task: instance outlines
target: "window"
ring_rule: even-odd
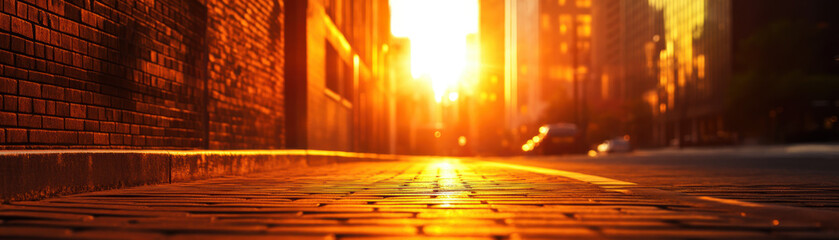
[[[341,80],[342,76],[341,71],[341,60],[336,48],[331,44],[327,40],[325,45],[326,51],[325,61],[326,79],[326,88],[336,93],[340,93]]]
[[[581,8],[589,8],[591,5],[591,0],[576,0],[575,3],[576,7]]]
[[[572,25],[572,19],[571,15],[567,14],[561,14],[560,16],[559,14],[560,33],[563,34],[567,33],[568,27],[571,23]]]
[[[589,37],[591,34],[591,15],[585,14],[581,14],[583,15],[577,15],[576,17],[578,25],[577,29],[577,33],[579,37]]]
[[[354,79],[353,72],[354,71],[353,66],[342,58],[335,47],[326,40],[325,47],[326,51],[325,62],[325,72],[326,70],[325,79],[325,84],[327,89],[341,96],[345,99],[349,101],[353,92],[354,85],[353,80]]]
[[[550,16],[547,14],[542,14],[541,25],[543,30],[544,29],[549,29],[551,24],[550,23]]]

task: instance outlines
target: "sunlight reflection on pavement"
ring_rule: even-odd
[[[642,238],[661,237],[680,238],[691,237],[724,239],[815,236],[828,238],[837,236],[812,222],[780,221],[703,208],[667,199],[653,199],[607,190],[596,185],[564,177],[505,167],[495,163],[448,160],[434,161],[353,163],[271,172],[182,183],[89,193],[31,202],[17,202],[0,206],[0,237],[65,237],[154,238],[251,237],[267,235],[273,237],[328,239],[348,239],[384,237],[440,237],[502,239],[571,237],[576,238]]]

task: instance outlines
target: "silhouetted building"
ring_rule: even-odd
[[[595,0],[592,7],[593,25],[593,45],[592,68],[593,76],[600,84],[600,95],[618,123],[614,125],[611,134],[629,134],[635,146],[656,146],[653,137],[653,113],[658,108],[659,54],[665,45],[662,39],[664,30],[663,15],[646,1],[619,1]]]
[[[839,50],[835,43],[839,38],[837,15],[833,13],[839,3],[835,1],[748,1],[708,0],[686,1],[629,1],[594,0],[592,4],[593,28],[593,49],[592,68],[604,105],[594,106],[604,112],[617,112],[620,129],[610,131],[629,133],[638,146],[695,145],[729,144],[742,141],[761,142],[821,141],[839,138],[835,116],[839,114],[839,102],[833,93],[838,90],[825,80],[839,74],[839,65],[836,60]],[[616,111],[610,110],[617,105],[622,106]]]
[[[504,123],[505,115],[505,46],[505,10],[506,0],[484,0],[479,3],[480,11],[479,17],[480,59],[480,68],[477,89],[477,105],[481,116],[475,116],[479,125],[475,140],[476,144],[476,153],[481,154],[498,154],[513,145],[507,138],[508,132]]]
[[[590,74],[592,21],[591,14],[591,0],[567,0],[554,1],[542,0],[539,5],[540,23],[539,35],[540,63],[540,75],[543,82],[544,97],[559,94],[570,97],[573,102],[573,97],[582,96],[582,82],[588,82]],[[575,90],[575,80],[579,84]],[[572,116],[568,121],[574,121]]]

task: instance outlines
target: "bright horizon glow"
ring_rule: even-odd
[[[435,98],[439,102],[446,92],[452,90],[463,76],[467,65],[467,35],[478,32],[478,0],[390,0],[391,14],[391,33],[397,37],[408,37],[411,42],[411,73],[414,78],[426,77],[430,79]]]

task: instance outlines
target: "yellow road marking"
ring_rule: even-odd
[[[762,204],[747,202],[737,200],[725,199],[718,198],[705,196],[701,196],[697,198],[704,200],[717,202],[732,205],[734,205],[746,207],[763,207],[764,205]]]
[[[592,175],[567,171],[557,170],[553,169],[529,166],[519,165],[515,164],[492,162],[486,162],[486,164],[501,167],[503,167],[532,172],[549,175],[560,176],[577,180],[586,182],[597,185],[636,185],[636,183],[628,182]]]
[[[600,185],[609,188],[608,186],[617,186],[638,185],[635,183],[623,181],[597,176],[579,173],[539,167],[527,166],[514,164],[493,162],[486,162],[485,164],[499,167],[503,167],[532,172],[549,175],[560,176],[577,180],[597,185]],[[761,204],[728,199],[724,199],[706,196],[696,196],[698,199],[732,205],[746,207],[765,207],[766,205]],[[626,189],[613,189],[611,190],[620,192],[627,191]]]

